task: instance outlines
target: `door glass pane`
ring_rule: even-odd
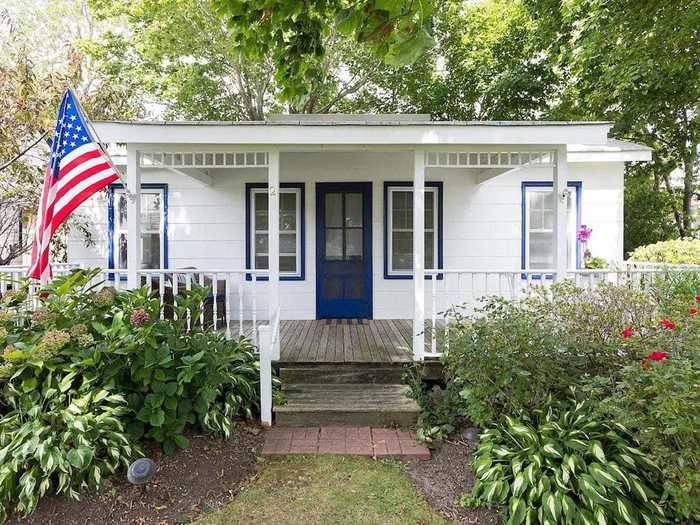
[[[123,193],[118,193],[116,199],[117,197],[117,203],[116,207],[118,218],[117,216],[117,221],[120,228],[127,228],[127,196]]]
[[[338,193],[327,193],[325,196],[325,223],[326,227],[343,227],[342,206],[342,194]]]
[[[345,226],[352,227],[362,227],[363,223],[363,195],[360,193],[347,193],[345,196]]]
[[[268,269],[268,258],[265,254],[265,256],[256,256],[255,261],[255,269]]]
[[[363,230],[358,228],[359,229],[346,229],[345,246],[346,259],[355,258],[362,258],[363,252]]]
[[[256,233],[255,238],[255,250],[256,254],[266,254],[268,251],[268,235],[265,233]]]
[[[425,197],[424,225],[426,229],[434,229],[434,220],[435,216],[434,209],[434,193],[426,190]]]
[[[342,260],[343,256],[343,229],[326,229],[325,258],[327,260]]]

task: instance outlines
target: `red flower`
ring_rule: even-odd
[[[697,315],[700,311],[697,307],[690,307],[689,310],[690,315]]]
[[[662,361],[667,359],[668,353],[666,352],[662,352],[654,351],[656,352],[651,352],[646,358],[652,361]]]
[[[673,330],[677,329],[675,323],[667,319],[663,319],[662,321],[661,319],[661,324],[665,329],[669,330]]]
[[[623,338],[628,338],[633,336],[634,334],[634,330],[632,327],[628,327],[624,329],[621,334]]]
[[[695,296],[695,301],[698,303],[700,303],[700,295],[696,295],[698,296]]]

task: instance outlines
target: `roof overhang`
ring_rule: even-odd
[[[606,145],[611,124],[606,122],[545,122],[541,121],[489,122],[386,122],[291,122],[171,122],[157,121],[139,122],[95,121],[94,125],[100,140],[106,143],[126,143],[148,145],[162,144],[175,145],[209,144],[214,145],[301,147],[343,145],[412,146],[487,145],[529,145],[533,146],[571,144]]]

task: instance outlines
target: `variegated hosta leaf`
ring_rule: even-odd
[[[527,508],[526,504],[524,500],[518,497],[512,497],[508,505],[509,517],[506,525],[518,525],[524,521],[527,513]]]
[[[591,445],[590,451],[593,456],[600,462],[605,463],[606,461],[606,457],[604,452],[602,446],[601,442],[596,440]]]
[[[524,472],[519,472],[515,477],[512,483],[511,487],[512,495],[517,498],[524,492],[528,485],[528,480],[526,477]]]

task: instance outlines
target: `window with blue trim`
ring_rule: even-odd
[[[386,182],[385,187],[385,274],[386,278],[410,278],[413,267],[413,191],[411,183],[402,183]],[[424,221],[425,235],[424,261],[425,269],[438,269],[442,267],[442,182],[426,182],[425,187]]]
[[[143,185],[141,190],[141,269],[167,268],[167,185]],[[127,265],[127,198],[123,185],[110,187],[108,212],[109,234],[109,268],[125,269]]]
[[[304,278],[303,244],[304,240],[304,184],[281,183],[279,193],[279,261],[280,277],[287,280]],[[246,266],[251,269],[262,270],[269,269],[268,244],[268,195],[267,184],[246,184],[247,189],[246,200],[247,215]]]
[[[523,186],[522,218],[523,252],[522,256],[523,268],[531,270],[550,269],[554,268],[554,224],[555,204],[552,184],[544,182],[525,182]],[[580,221],[580,183],[570,183],[567,195],[567,268],[577,268],[579,261],[576,234]]]

